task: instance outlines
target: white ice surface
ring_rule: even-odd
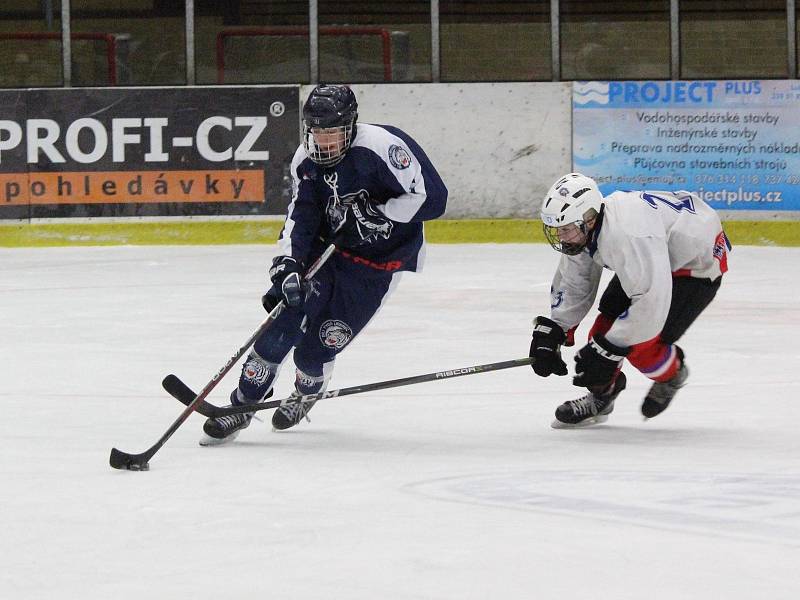
[[[173,371],[199,390],[264,318],[259,299],[274,246],[72,248],[0,250],[0,401],[0,598],[7,599],[400,599],[798,599],[800,593],[800,385],[798,249],[738,247],[731,256],[731,270],[717,298],[683,340],[692,379],[665,414],[643,423],[638,408],[648,382],[628,367],[629,387],[606,425],[579,431],[552,430],[549,425],[556,405],[581,393],[567,378],[538,378],[526,367],[320,402],[311,413],[312,423],[274,434],[266,423],[253,423],[231,447],[198,448],[202,418],[194,414],[154,457],[148,473],[114,471],[107,465],[110,447],[141,453],[159,438],[180,413],[182,407],[160,389],[161,377]],[[338,360],[331,388],[527,356],[531,318],[547,309],[549,281],[558,256],[545,245],[430,246],[425,272],[405,276],[394,296],[370,326]],[[211,396],[221,404],[236,381],[238,367]],[[277,394],[288,394],[293,369],[282,371]]]

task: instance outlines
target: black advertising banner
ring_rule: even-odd
[[[0,91],[0,219],[79,217],[284,214],[290,198],[289,167],[299,141],[299,86],[262,87],[94,89],[68,89]]]

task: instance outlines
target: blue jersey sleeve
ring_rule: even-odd
[[[316,237],[321,229],[323,213],[320,209],[314,196],[312,181],[306,172],[305,165],[305,154],[301,146],[297,152],[291,166],[292,182],[292,199],[287,211],[287,216],[278,241],[278,245],[282,254],[290,256],[304,263],[308,257]]]

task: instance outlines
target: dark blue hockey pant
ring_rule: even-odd
[[[351,268],[337,256],[326,263],[314,277],[303,310],[286,308],[281,314],[257,340],[242,370],[239,385],[239,402],[253,402],[261,400],[271,389],[280,367],[290,351],[294,348],[293,360],[297,369],[296,390],[304,394],[315,393],[324,389],[331,374],[335,357],[355,338],[373,317],[393,290],[400,277],[400,273],[369,273],[368,277],[353,276]]]

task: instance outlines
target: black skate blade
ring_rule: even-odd
[[[118,470],[141,471],[149,471],[149,466],[146,453],[133,455],[119,450],[115,448],[112,448],[109,461],[111,467]]]

